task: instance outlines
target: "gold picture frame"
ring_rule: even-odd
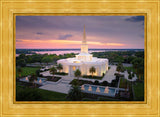
[[[62,0],[61,2],[48,0],[47,1],[37,0],[29,1],[25,0],[21,1],[17,0],[1,0],[0,3],[1,8],[0,11],[0,18],[1,26],[0,30],[1,34],[0,43],[0,90],[0,116],[28,116],[55,116],[117,116],[151,116],[156,117],[160,116],[160,111],[159,107],[160,103],[159,99],[160,97],[160,88],[159,71],[160,63],[159,59],[160,53],[160,41],[158,40],[160,36],[159,32],[160,24],[160,4],[159,0],[155,0],[151,1],[147,0],[142,1],[136,0],[126,0],[122,1],[118,0],[114,1],[109,0],[107,1],[97,1],[99,0],[85,2],[85,1]],[[15,23],[14,23],[16,15],[53,15],[58,15],[145,15],[145,79],[145,100],[142,102],[16,102],[15,99],[15,35]]]

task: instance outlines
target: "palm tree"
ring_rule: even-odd
[[[35,83],[34,81],[38,79],[36,78],[35,74],[32,74],[30,78],[29,77],[29,82],[33,83],[33,87]]]
[[[78,69],[77,69],[74,74],[76,78],[77,76],[78,79],[79,81],[79,77],[81,76],[81,71]]]
[[[138,62],[135,62],[133,65],[134,68],[136,73],[138,72]]]
[[[135,72],[137,75],[138,77],[139,75],[139,80],[143,80],[141,78],[144,74],[144,60],[140,58],[136,58],[132,63],[135,70]]]
[[[18,75],[18,77],[21,77],[22,70],[20,66],[17,71]]]
[[[89,70],[89,71],[92,75],[93,78],[93,75],[96,71],[95,67],[92,66]]]
[[[78,80],[77,79],[73,79],[75,80],[72,80],[72,86],[78,86],[79,84]]]
[[[116,70],[117,71],[119,72],[117,73],[124,71],[124,68],[122,63],[118,63]]]
[[[118,70],[118,74],[121,70],[121,66],[119,64],[116,69],[117,72]]]
[[[71,101],[81,101],[82,98],[82,94],[80,88],[79,90],[79,86],[72,86],[72,87],[69,92],[67,96],[67,99]]]
[[[145,68],[141,67],[137,69],[137,73],[139,76],[139,80],[142,80],[142,76],[144,73],[144,69]]]
[[[57,71],[55,67],[51,67],[53,68],[50,68],[50,73],[53,75],[52,80],[54,77],[54,75]]]
[[[59,71],[60,72],[63,68],[62,64],[58,64],[57,68]]]

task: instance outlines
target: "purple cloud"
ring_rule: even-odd
[[[66,34],[64,35],[59,35],[59,38],[57,39],[64,40],[65,40],[73,36],[70,34]]]
[[[44,33],[40,32],[35,33],[38,35],[44,35]]]
[[[139,22],[143,21],[144,23],[144,16],[135,16],[131,17],[124,20],[134,22]]]
[[[20,39],[25,40],[23,39],[32,40],[46,40],[44,39],[62,40],[71,39],[75,41],[80,41],[83,37],[83,27],[85,23],[86,28],[86,32],[87,40],[90,41],[97,41],[101,43],[122,43],[130,45],[139,45],[138,47],[144,48],[144,16],[16,16],[16,39]],[[73,34],[75,38],[71,38],[73,37]]]

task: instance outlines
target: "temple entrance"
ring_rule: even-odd
[[[69,76],[74,76],[75,71],[81,67],[78,66],[70,66],[69,69]]]

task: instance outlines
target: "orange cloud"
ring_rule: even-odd
[[[17,48],[80,48],[81,41],[65,40],[55,40],[51,39],[45,40],[36,40],[24,39],[26,40],[17,41],[16,44]],[[88,43],[91,49],[92,48],[96,48],[94,47],[98,48],[96,47],[101,48],[105,48],[110,46],[115,47],[119,46],[123,46],[126,44],[116,43],[104,43],[93,41],[88,41]]]
[[[124,46],[126,44],[116,43],[108,43],[105,45],[112,46]]]

